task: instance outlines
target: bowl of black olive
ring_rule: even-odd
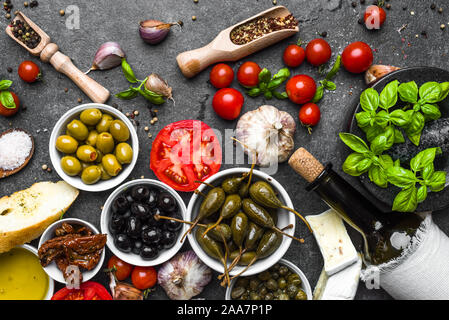
[[[148,179],[139,179],[124,184],[115,190],[109,197],[104,205],[101,217],[101,231],[108,235],[107,246],[119,258],[133,265],[142,266],[152,266],[161,264],[173,257],[182,247],[181,237],[186,230],[187,226],[175,220],[185,220],[186,206],[177,192],[167,185],[159,181]]]

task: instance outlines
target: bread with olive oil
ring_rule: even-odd
[[[78,196],[79,191],[63,181],[55,182],[44,182],[36,183],[29,188],[15,193],[10,196],[5,196],[0,199],[0,253],[8,251],[16,246],[29,242],[39,237],[49,225],[61,218]]]

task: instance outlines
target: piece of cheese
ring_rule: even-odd
[[[311,216],[307,216],[307,220],[312,228],[315,237],[318,244],[324,260],[324,271],[330,276],[351,265],[358,261],[359,259],[357,252],[348,234],[344,224],[338,213],[331,209],[319,215]]]

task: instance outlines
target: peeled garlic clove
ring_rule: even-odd
[[[87,73],[93,70],[105,70],[113,68],[121,65],[122,59],[126,57],[125,53],[123,51],[118,43],[114,42],[107,42],[101,45],[96,54],[94,60],[93,64],[91,68]]]
[[[400,69],[400,68],[392,66],[386,65],[373,65],[366,71],[365,76],[365,81],[367,85],[371,85],[386,75],[392,72]]]
[[[294,148],[294,134],[296,129],[296,125],[295,121],[291,115],[272,106],[264,105],[256,110],[248,112],[242,116],[237,124],[236,133],[236,137],[245,147],[244,151],[249,154],[253,151],[257,154],[256,164],[263,167],[267,167],[273,164],[287,161]]]

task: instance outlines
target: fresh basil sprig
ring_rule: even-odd
[[[5,108],[10,109],[14,109],[17,107],[14,101],[14,99],[11,93],[12,92],[7,91],[11,86],[12,85],[12,81],[8,80],[1,80],[0,83],[0,102]]]
[[[313,104],[318,102],[323,98],[324,92],[325,89],[329,91],[335,91],[336,89],[336,85],[334,82],[330,81],[335,77],[339,70],[341,65],[341,57],[339,54],[333,66],[324,79],[320,81],[320,85],[317,89],[314,97],[312,100]]]
[[[129,100],[133,99],[139,95],[139,94],[152,103],[158,105],[163,104],[165,101],[164,96],[149,90],[144,86],[148,78],[146,78],[143,80],[138,80],[135,75],[131,67],[124,57],[122,60],[122,70],[128,82],[133,83],[139,83],[139,87],[134,87],[130,86],[129,89],[123,91],[115,95],[117,97],[123,100]]]
[[[269,100],[274,97],[278,99],[287,99],[288,96],[286,92],[281,93],[275,90],[284,82],[290,77],[290,72],[288,68],[283,68],[276,74],[272,78],[271,72],[265,67],[259,74],[259,83],[257,87],[250,88],[247,92],[248,95],[252,97],[257,97],[263,94],[265,98]]]

